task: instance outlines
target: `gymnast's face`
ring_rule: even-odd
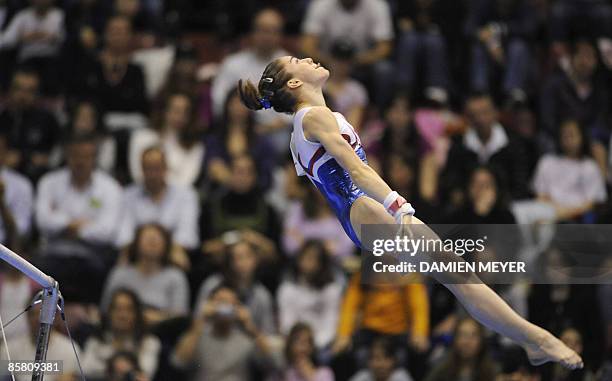
[[[287,56],[279,58],[283,64],[284,69],[293,77],[287,82],[287,86],[291,89],[297,89],[303,87],[304,84],[308,84],[317,87],[321,87],[329,77],[329,71],[319,63],[314,62],[312,58],[307,58],[299,59],[296,57],[291,56]]]

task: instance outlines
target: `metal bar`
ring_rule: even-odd
[[[49,288],[42,291],[42,305],[40,313],[40,326],[36,346],[35,362],[45,362],[48,348],[49,340],[55,318],[59,297],[58,283],[54,281],[52,288]],[[32,381],[43,381],[44,371],[38,370],[32,374]]]
[[[45,274],[20,256],[0,243],[0,258],[15,268],[23,273],[29,278],[33,280],[44,288],[46,289],[53,288],[56,282],[52,278]]]

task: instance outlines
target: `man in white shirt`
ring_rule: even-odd
[[[224,107],[227,96],[232,89],[236,88],[240,79],[249,79],[255,83],[259,81],[265,68],[272,60],[289,54],[281,46],[283,35],[284,21],[282,16],[278,11],[271,9],[264,9],[254,15],[253,24],[248,47],[226,57],[219,65],[219,71],[212,84],[212,92],[213,112],[217,118],[223,117]],[[290,122],[289,118],[270,110],[262,110],[256,114],[256,119],[262,131],[274,133],[273,142],[277,150],[284,151],[288,145],[289,130],[285,128]]]
[[[20,239],[28,234],[30,230],[33,205],[33,189],[29,180],[20,174],[8,168],[4,165],[8,147],[8,139],[5,135],[0,134],[0,242],[13,247],[19,243]]]
[[[62,236],[69,239],[80,240],[96,245],[112,245],[116,237],[116,227],[119,220],[120,210],[121,186],[109,175],[95,168],[97,149],[95,137],[88,135],[83,135],[74,138],[69,142],[66,149],[68,166],[46,174],[41,180],[38,187],[38,196],[36,202],[36,220],[38,227],[43,235],[50,239]]]
[[[142,184],[133,184],[125,190],[123,197],[122,220],[118,236],[118,246],[122,247],[131,243],[134,237],[134,233],[139,225],[154,222],[160,224],[171,232],[174,243],[185,249],[194,249],[199,245],[198,225],[199,207],[197,194],[194,187],[168,184],[167,179],[167,169],[165,155],[160,147],[153,147],[144,151],[141,157],[141,162],[144,180]]]

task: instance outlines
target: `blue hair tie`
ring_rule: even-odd
[[[263,97],[259,99],[259,101],[261,105],[264,109],[270,109],[271,107],[271,105],[270,100],[265,97]]]

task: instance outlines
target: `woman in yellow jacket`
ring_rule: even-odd
[[[359,346],[368,344],[377,335],[388,335],[406,339],[411,348],[420,353],[426,351],[429,346],[429,303],[426,287],[420,282],[405,278],[403,282],[396,282],[382,283],[377,281],[362,285],[361,272],[356,272],[352,277],[343,300],[339,321],[337,336],[332,349],[333,353],[337,354],[348,349],[351,345],[354,334],[359,333]]]

